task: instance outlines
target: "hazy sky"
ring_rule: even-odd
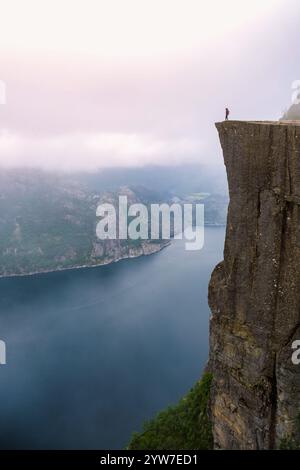
[[[277,119],[291,102],[291,83],[300,77],[299,52],[300,7],[298,0],[253,0],[246,2],[238,0],[45,0],[0,0],[0,78],[6,85],[6,104],[0,105],[0,165],[40,165],[47,168],[88,169],[120,165],[175,164],[185,162],[204,162],[211,165],[221,165],[219,144],[213,122],[223,119],[225,106],[230,107],[232,119]]]

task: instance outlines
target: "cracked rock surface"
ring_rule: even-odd
[[[211,394],[211,414],[214,438],[216,448],[236,449],[264,449],[277,448],[282,438],[289,437],[300,438],[297,434],[296,418],[300,411],[300,365],[294,365],[291,360],[293,340],[300,339],[300,121],[256,122],[228,121],[216,124],[223,152],[228,180],[230,199],[228,212],[224,259],[213,271],[209,287],[209,302],[212,313],[210,325],[210,354],[209,367],[214,376]]]

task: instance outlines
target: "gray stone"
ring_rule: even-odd
[[[293,365],[291,344],[295,338],[300,340],[300,122],[250,122],[228,121],[216,124],[222,146],[228,179],[230,199],[228,212],[224,259],[213,271],[209,287],[209,302],[212,313],[210,325],[210,351],[209,368],[213,374],[213,382],[211,394],[211,414],[214,438],[216,448],[236,449],[269,449],[278,447],[281,439],[287,436],[297,437],[296,418],[300,410],[300,366]]]

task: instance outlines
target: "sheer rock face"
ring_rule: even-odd
[[[293,340],[300,339],[300,123],[292,122],[250,122],[228,121],[216,124],[219,134],[227,172],[230,198],[224,254],[224,261],[217,265],[212,274],[209,289],[209,302],[212,313],[210,328],[210,360],[209,365],[214,377],[211,395],[211,414],[216,448],[237,449],[268,449],[277,447],[284,436],[298,437],[295,420],[300,410],[300,365],[294,365],[291,360]]]

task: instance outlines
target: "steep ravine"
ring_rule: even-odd
[[[211,308],[209,369],[213,376],[211,391],[210,408],[215,448],[236,449],[265,449],[278,448],[283,438],[298,439],[296,422],[300,409],[300,366],[292,363],[292,342],[300,337],[300,122],[250,122],[228,121],[217,124],[228,180],[230,199],[223,261],[213,271],[209,287],[209,303]]]

